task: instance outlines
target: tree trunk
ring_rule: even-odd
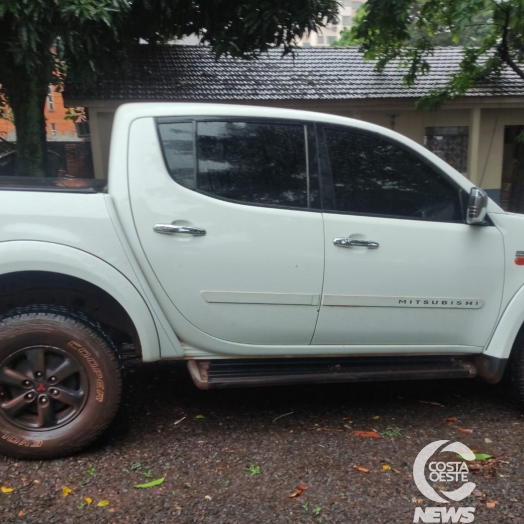
[[[15,171],[18,176],[47,176],[46,125],[44,110],[49,84],[49,76],[47,71],[42,71],[42,74],[28,75],[21,66],[17,72],[13,71],[10,82],[3,85],[7,100],[13,112],[14,122],[16,129],[16,139],[17,153]]]

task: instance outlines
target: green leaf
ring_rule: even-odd
[[[110,503],[110,501],[106,499],[105,499],[98,502],[97,507],[105,507],[109,505]]]
[[[92,467],[92,468],[87,469],[87,474],[91,475],[91,476],[95,474],[96,468]]]
[[[165,479],[165,477],[161,477],[163,478],[156,479],[147,483],[139,484],[134,485],[134,488],[141,489],[145,489],[153,487],[159,485],[163,483]]]
[[[202,415],[200,414],[196,416],[196,419],[202,419],[206,418]]]
[[[493,457],[492,456],[492,455],[487,454],[483,453],[477,454],[476,452],[475,455],[475,459],[478,460],[486,460]]]
[[[494,456],[484,453],[475,453],[474,456],[475,456],[475,460],[486,460],[493,457]],[[463,457],[464,456],[458,455],[457,455],[457,457],[463,460],[468,460]]]

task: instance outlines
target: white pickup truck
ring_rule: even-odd
[[[359,121],[309,112],[228,105],[151,103],[123,105],[117,112],[112,133],[108,180],[86,182],[23,178],[0,180],[0,452],[8,455],[40,458],[72,453],[95,439],[110,423],[118,407],[121,391],[121,362],[132,354],[146,362],[168,359],[186,360],[191,377],[199,388],[317,382],[479,377],[496,384],[505,373],[520,399],[524,395],[524,217],[505,212],[462,175],[421,146],[392,131]]]

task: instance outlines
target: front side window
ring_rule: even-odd
[[[417,156],[397,144],[371,134],[354,130],[327,127],[323,129],[333,184],[333,197],[332,210],[350,213],[368,214],[402,218],[419,218],[437,221],[462,221],[461,204],[459,190],[432,168]]]
[[[159,134],[169,172],[176,182],[191,189],[196,189],[216,197],[247,203],[272,206],[307,208],[310,194],[306,140],[307,135],[305,125],[265,122],[213,121],[159,123]]]

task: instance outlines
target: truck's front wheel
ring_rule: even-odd
[[[57,309],[38,306],[25,308],[14,312],[0,321],[0,453],[25,458],[48,458],[71,453],[80,449],[96,439],[106,428],[114,417],[120,401],[121,391],[121,375],[117,355],[109,341],[100,330],[81,315]]]

